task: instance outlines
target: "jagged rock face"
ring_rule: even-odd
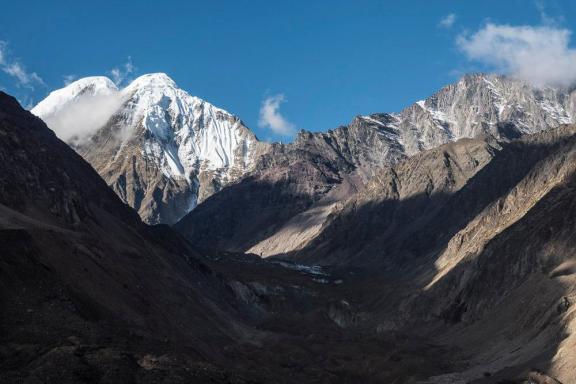
[[[536,88],[524,82],[503,76],[484,74],[465,75],[457,82],[443,88],[433,95],[410,106],[398,113],[381,113],[357,117],[348,125],[323,133],[302,132],[295,141],[295,145],[322,148],[321,153],[328,153],[333,151],[350,163],[371,175],[381,166],[391,164],[421,151],[434,148],[451,141],[488,135],[501,139],[508,139],[553,128],[576,121],[576,92],[570,89]]]
[[[284,168],[278,166],[288,154],[298,161],[329,161],[337,176],[326,179],[327,183],[313,193],[306,192],[306,204],[295,198],[294,203],[295,209],[259,203],[261,210],[283,216],[282,224],[256,226],[257,211],[250,215],[233,215],[229,207],[236,207],[242,201],[233,193],[228,192],[211,200],[198,212],[194,212],[183,220],[186,224],[177,227],[193,241],[209,245],[212,240],[218,238],[217,245],[229,250],[249,251],[264,256],[284,254],[303,249],[317,235],[329,216],[340,208],[338,201],[347,198],[377,174],[380,168],[393,165],[421,152],[459,139],[483,136],[506,140],[516,138],[522,135],[549,129],[574,120],[576,93],[570,90],[546,88],[538,89],[520,81],[501,76],[477,74],[465,76],[459,81],[442,89],[428,99],[418,102],[398,113],[390,114],[383,113],[356,117],[350,124],[322,133],[300,132],[293,143],[274,145],[263,158],[259,159],[249,178],[243,181],[244,185],[259,179],[259,172],[282,173]],[[227,245],[223,231],[229,234],[235,232],[234,228],[247,226],[250,222],[251,234],[242,241],[239,234]],[[221,208],[227,212],[228,221],[211,229],[206,223],[206,217],[219,216]]]
[[[385,167],[365,185],[364,189],[334,208],[324,222],[321,230],[304,248],[279,256],[292,258],[308,263],[390,267],[405,263],[413,258],[434,250],[433,243],[441,232],[444,224],[432,222],[431,218],[441,220],[437,215],[442,215],[450,196],[465,186],[468,180],[488,164],[500,149],[500,144],[493,138],[464,139],[423,152],[391,166]]]
[[[395,115],[396,121],[391,127],[395,127],[399,132],[406,154],[411,155],[419,151],[432,148],[450,141],[486,134],[499,138],[514,138],[522,134],[533,133],[576,121],[576,92],[568,89],[536,88],[524,82],[501,76],[484,74],[466,75],[456,83],[447,86],[425,100],[418,102]]]
[[[356,166],[370,170],[381,166],[390,164],[424,150],[431,149],[451,141],[488,135],[501,139],[509,139],[571,123],[576,121],[576,92],[570,89],[536,88],[524,82],[503,76],[487,74],[474,74],[465,76],[455,83],[445,87],[426,99],[417,102],[398,113],[383,113],[356,117],[350,125],[341,127],[326,133],[309,133],[304,135],[309,142],[316,143],[323,141],[320,145],[329,146],[337,150],[343,157]]]
[[[396,117],[383,113],[356,117],[348,126],[344,126],[325,132],[319,132],[315,133],[303,131],[300,132],[293,143],[286,145],[288,149],[296,148],[313,152],[339,164],[342,171],[348,173],[355,171],[365,180],[369,179],[381,166],[394,163],[406,157],[404,149],[401,143],[401,137],[393,127]]]
[[[143,220],[149,223],[174,223],[207,197],[244,174],[254,165],[254,159],[266,145],[258,142],[256,138],[237,117],[179,89],[173,81],[164,74],[152,74],[142,76],[120,91],[110,80],[100,77],[82,79],[52,93],[31,111],[42,118],[89,162],[124,201],[137,210]],[[82,120],[86,116],[90,116],[90,125],[86,127]],[[68,127],[78,125],[83,125],[75,130]],[[93,119],[91,113],[94,109],[96,114]]]
[[[341,169],[352,167],[345,160],[333,158],[327,159],[316,151],[302,148],[296,145],[286,145],[275,144],[270,152],[260,158],[252,174],[209,198],[183,219],[175,225],[176,229],[185,234],[197,245],[201,247],[239,251],[244,251],[250,246],[265,238],[268,234],[273,233],[294,215],[305,210],[327,193],[336,185],[341,182]]]

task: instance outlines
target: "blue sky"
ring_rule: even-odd
[[[347,123],[356,115],[377,112],[393,112],[429,95],[442,86],[456,80],[461,73],[483,70],[513,70],[521,64],[490,60],[493,54],[471,38],[488,25],[537,28],[544,25],[555,31],[571,31],[575,29],[576,2],[515,0],[481,1],[295,1],[222,0],[218,1],[137,1],[112,2],[44,1],[6,2],[0,14],[0,87],[28,105],[39,101],[51,90],[62,87],[67,76],[111,75],[115,67],[124,81],[144,73],[165,72],[187,91],[239,116],[263,139],[289,141],[296,129],[325,130]],[[566,66],[570,66],[573,42],[562,42]],[[132,68],[126,67],[130,57]],[[459,43],[465,38],[468,45]]]

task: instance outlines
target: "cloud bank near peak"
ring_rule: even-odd
[[[462,34],[455,40],[458,47],[468,59],[485,65],[495,71],[525,80],[537,86],[554,86],[567,87],[576,84],[576,49],[570,47],[571,31],[550,25],[536,26],[516,26],[487,23],[484,27],[472,34]]]
[[[296,131],[296,126],[285,118],[279,111],[281,103],[285,102],[285,98],[283,94],[278,94],[265,98],[262,102],[259,115],[259,120],[258,125],[262,128],[267,128],[277,134],[285,136],[293,135]]]
[[[92,136],[109,121],[112,116],[121,106],[124,101],[124,98],[119,91],[104,95],[86,95],[78,98],[72,102],[66,105],[56,113],[42,117],[45,122],[56,134],[60,139],[74,146],[79,146],[87,143]]]

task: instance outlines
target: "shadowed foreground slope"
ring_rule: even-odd
[[[142,224],[137,214],[124,204],[84,160],[53,134],[41,121],[22,109],[12,97],[0,94],[0,382],[144,382],[165,379],[233,381],[207,361],[218,362],[221,346],[256,336],[237,320],[230,295],[225,289],[224,281],[195,258],[195,252],[167,228],[153,228]]]

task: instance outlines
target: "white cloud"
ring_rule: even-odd
[[[110,94],[91,96],[86,95],[81,97],[70,103],[56,113],[42,118],[45,122],[56,134],[62,140],[73,145],[80,145],[84,143],[89,139],[101,128],[107,123],[112,116],[120,107],[124,101],[120,92],[115,92]]]
[[[78,77],[77,75],[73,74],[67,74],[69,75],[64,75],[62,76],[65,87],[66,86],[75,81]]]
[[[133,79],[131,75],[138,69],[134,65],[130,56],[129,56],[126,63],[118,67],[116,67],[109,71],[109,73],[112,78],[113,82],[117,85],[121,85]]]
[[[8,54],[7,43],[0,40],[0,69],[4,72],[12,77],[16,80],[18,86],[22,86],[33,89],[35,85],[45,85],[45,84],[41,77],[36,72],[28,72],[23,64],[17,60],[10,58]]]
[[[295,125],[285,119],[279,112],[280,105],[285,101],[284,94],[278,94],[273,96],[270,96],[263,100],[260,110],[258,126],[262,128],[269,128],[275,133],[286,136],[289,136],[295,133],[296,129]]]
[[[457,16],[455,15],[457,14],[451,13],[442,18],[439,23],[439,26],[445,28],[451,28],[454,24],[456,20]]]
[[[537,86],[551,85],[556,86],[569,86],[576,83],[576,50],[569,47],[571,31],[550,26],[520,26],[500,25],[489,23],[472,35],[460,35],[457,39],[457,45],[470,60],[474,60],[489,66],[494,70],[514,76],[530,82]]]

